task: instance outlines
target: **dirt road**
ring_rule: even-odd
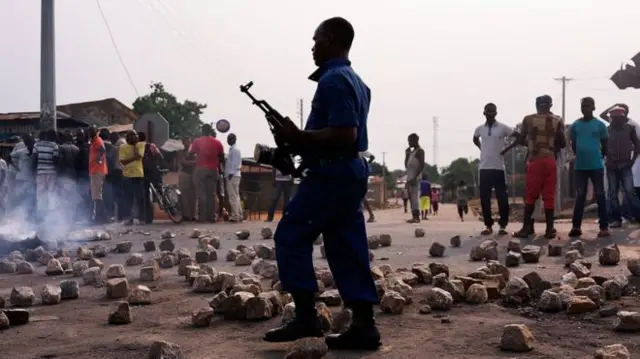
[[[191,327],[191,311],[207,306],[210,295],[194,294],[175,268],[162,270],[161,280],[142,283],[152,288],[152,305],[133,307],[133,322],[127,325],[111,326],[106,323],[114,301],[106,299],[104,287],[80,286],[80,298],[51,306],[36,305],[30,309],[32,317],[31,323],[0,332],[0,358],[108,358],[121,359],[146,357],[150,344],[155,340],[165,340],[179,344],[188,358],[281,358],[287,346],[263,343],[261,339],[263,332],[279,324],[278,318],[262,323],[229,322],[217,317],[209,328],[197,329]],[[531,310],[504,308],[498,302],[481,305],[455,304],[451,312],[422,315],[417,312],[427,286],[416,286],[413,303],[400,315],[376,314],[385,346],[376,353],[329,353],[326,358],[573,358],[592,358],[596,349],[604,345],[622,343],[632,352],[632,358],[640,358],[640,342],[637,335],[624,335],[612,331],[613,318],[600,318],[597,313],[571,317],[564,313],[550,315]],[[480,241],[478,234],[483,226],[477,219],[469,217],[464,223],[457,220],[454,206],[444,205],[440,214],[419,225],[404,224],[405,216],[400,209],[377,212],[378,222],[368,225],[369,234],[390,233],[393,239],[392,246],[375,250],[374,264],[390,264],[393,268],[408,267],[417,262],[429,263],[437,261],[428,257],[429,246],[436,240],[447,246],[445,257],[437,260],[449,266],[452,275],[464,275],[483,264],[469,261],[469,249]],[[150,240],[160,241],[160,233],[166,229],[174,231],[176,248],[184,247],[195,253],[198,240],[189,238],[193,227],[219,235],[222,240],[218,261],[209,263],[217,269],[236,273],[250,271],[250,267],[235,267],[232,262],[224,261],[226,252],[240,244],[273,243],[258,238],[263,222],[238,224],[186,225],[174,226],[167,223],[133,227],[133,232],[114,237],[111,241],[101,242],[111,248],[120,241],[132,241],[132,252],[142,253],[145,258],[154,258],[158,253],[144,253],[142,242]],[[497,346],[505,324],[527,324],[537,338],[534,350],[525,354],[502,353]],[[12,287],[18,285],[32,286],[38,299],[41,285],[58,283],[71,275],[52,277],[44,275],[44,267],[37,267],[32,275],[0,274],[0,296],[8,300]],[[545,279],[556,282],[565,272],[561,258],[546,257],[546,248],[539,264],[524,264],[511,270],[511,275],[520,276],[535,270]],[[600,267],[597,263],[597,248],[610,241],[596,241],[594,224],[586,224],[584,240],[587,248],[587,259],[593,263],[592,275],[629,274],[623,263],[616,267]],[[638,251],[637,240],[626,240],[631,229],[614,232],[613,240],[621,244],[624,257],[634,255]],[[639,297],[625,297],[620,301],[610,303],[626,310],[640,310]],[[131,286],[139,284],[139,266],[125,267]],[[124,262],[128,254],[109,253],[104,259],[105,265]],[[238,241],[232,233],[242,228],[251,230],[250,240]],[[460,248],[449,248],[449,238],[459,234],[463,242]],[[327,266],[316,245],[314,256],[317,266]],[[415,238],[413,232],[418,225],[428,233],[422,238]],[[560,236],[566,238],[569,224],[559,224]],[[502,260],[508,237],[499,239]],[[546,241],[539,237],[529,242],[545,246]],[[517,230],[518,224],[511,224],[509,230]],[[640,237],[637,233],[631,233],[632,238]],[[640,288],[640,284],[632,279],[632,283]]]

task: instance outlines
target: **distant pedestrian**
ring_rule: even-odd
[[[215,132],[209,124],[202,125],[202,135],[194,140],[189,152],[195,154],[195,170],[194,175],[196,186],[198,206],[198,222],[215,222],[216,216],[216,209],[214,197],[218,193],[217,189],[221,170],[221,165],[224,161],[224,151],[221,142],[214,137]],[[222,205],[222,200],[219,205]]]
[[[468,214],[468,189],[464,180],[460,180],[456,189],[457,205],[458,214],[462,222],[464,222],[464,215]]]
[[[422,171],[424,170],[425,162],[425,151],[420,147],[419,140],[419,136],[413,133],[408,136],[408,142],[409,146],[405,151],[405,164],[407,180],[406,185],[411,206],[412,218],[406,221],[409,223],[420,223],[419,195],[419,184],[422,178]]]
[[[425,175],[420,183],[420,204],[421,220],[428,220],[428,215],[431,205],[431,193],[432,195],[431,183],[427,179]]]
[[[243,220],[242,205],[240,197],[240,187],[242,168],[242,160],[241,153],[236,144],[237,139],[236,135],[232,133],[227,136],[228,145],[230,146],[224,167],[224,173],[226,180],[226,192],[230,209],[229,222],[240,222]]]
[[[437,189],[433,189],[432,187],[431,198],[431,205],[432,213],[435,215],[439,214],[438,213],[440,198],[439,199],[440,193],[441,192]]]

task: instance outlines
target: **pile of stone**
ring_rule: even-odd
[[[275,248],[273,246],[269,246],[262,244],[257,244],[253,246],[238,245],[236,249],[232,249],[227,252],[226,261],[230,262],[234,262],[236,266],[250,266],[256,258],[267,260],[275,260],[276,258]]]

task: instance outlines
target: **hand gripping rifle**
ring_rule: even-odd
[[[299,166],[297,170],[294,165],[294,157],[299,154],[292,146],[276,136],[275,129],[282,127],[282,121],[290,119],[283,116],[276,110],[271,107],[267,101],[256,99],[249,91],[254,82],[250,82],[245,85],[240,85],[240,91],[248,96],[252,101],[253,105],[255,105],[264,113],[275,141],[277,147],[273,148],[262,144],[256,144],[254,151],[254,159],[259,163],[269,165],[277,169],[284,175],[291,175],[295,177],[302,177],[302,166]]]

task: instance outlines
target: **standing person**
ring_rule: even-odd
[[[77,181],[77,164],[79,153],[79,149],[73,142],[73,135],[69,132],[64,132],[61,137],[61,142],[58,153],[59,157],[57,162],[58,172],[58,185],[60,192],[62,202],[63,210],[67,216],[76,219],[78,205],[80,204],[81,198],[78,192]]]
[[[127,224],[132,225],[136,211],[138,219],[142,222],[145,218],[144,207],[144,171],[142,161],[144,154],[145,148],[144,144],[140,142],[136,132],[132,130],[127,132],[126,139],[127,143],[119,147],[119,159],[123,167],[124,194],[123,201],[123,216],[126,213],[128,219]]]
[[[468,213],[468,189],[464,180],[460,180],[457,187],[456,186],[457,208],[458,214],[462,222],[464,222],[464,215]]]
[[[405,151],[405,164],[407,180],[406,185],[412,213],[412,218],[406,221],[409,223],[420,223],[419,197],[419,183],[422,177],[422,173],[425,163],[425,155],[424,151],[419,144],[419,136],[413,133],[408,136],[408,142],[409,146]]]
[[[289,175],[284,175],[278,170],[274,168],[274,196],[269,207],[268,213],[267,217],[266,222],[272,222],[274,218],[275,211],[279,202],[281,196],[283,198],[283,208],[285,208],[289,202],[290,198],[291,189],[293,184],[293,178]]]
[[[296,314],[295,319],[287,324],[268,332],[264,339],[270,342],[285,342],[307,337],[323,337],[323,332],[319,325],[315,304],[315,294],[318,289],[312,261],[313,242],[323,233],[326,253],[335,282],[346,307],[351,309],[353,314],[352,325],[342,334],[328,336],[325,340],[329,349],[376,350],[380,345],[380,335],[375,324],[373,306],[379,302],[370,269],[365,220],[362,211],[362,202],[367,190],[369,166],[358,154],[368,148],[367,119],[370,102],[370,90],[351,67],[348,57],[354,34],[352,25],[343,18],[331,18],[321,23],[315,33],[313,51],[315,62],[319,68],[309,78],[318,82],[315,101],[304,130],[300,130],[289,118],[282,118],[283,126],[275,129],[276,135],[300,150],[315,156],[307,156],[308,176],[302,179],[294,197],[288,205],[275,233],[277,259],[283,289],[293,296]]]
[[[161,193],[162,177],[160,170],[160,164],[164,159],[162,153],[155,144],[151,142],[147,142],[146,134],[140,131],[138,134],[139,141],[145,148],[142,161],[143,165],[144,177],[143,185],[144,189],[144,202],[143,219],[146,224],[152,224],[154,217],[154,209],[152,201],[150,188],[152,183],[159,195]]]
[[[76,139],[75,143],[79,150],[77,161],[76,174],[77,176],[76,181],[78,193],[80,197],[80,202],[77,211],[77,217],[83,220],[87,219],[87,213],[92,213],[93,206],[90,189],[89,160],[89,143],[84,130],[78,129],[75,135]]]
[[[494,188],[498,205],[500,218],[498,222],[500,228],[497,235],[507,235],[506,227],[508,223],[509,209],[504,158],[500,153],[505,144],[505,139],[513,134],[513,129],[506,125],[496,121],[497,109],[496,105],[492,103],[488,103],[484,108],[484,115],[486,119],[484,124],[476,128],[473,137],[473,143],[480,149],[481,153],[479,167],[479,187],[482,211],[484,222],[486,228],[480,233],[483,235],[489,235],[493,233],[493,226],[494,222],[491,211],[491,195]]]
[[[421,219],[426,221],[431,205],[431,197],[432,193],[431,184],[427,179],[425,175],[420,183],[420,203]]]
[[[189,149],[191,146],[191,139],[186,137],[181,140],[185,149],[178,153],[177,157],[180,170],[179,175],[179,181],[178,185],[181,193],[180,200],[181,198],[182,220],[185,221],[195,221],[196,197],[195,186],[193,176],[193,171],[195,163],[193,155],[189,153]]]
[[[14,196],[13,197],[12,206],[20,211],[28,219],[33,218],[35,210],[36,193],[35,176],[35,164],[36,156],[33,154],[35,141],[30,134],[25,134],[22,138],[21,145],[18,150],[14,149],[11,153],[12,162],[16,168],[16,175],[13,190]]]
[[[594,98],[586,97],[581,100],[581,109],[583,116],[572,124],[570,131],[570,143],[576,156],[575,163],[576,200],[573,214],[572,227],[569,237],[577,237],[582,234],[581,227],[583,217],[588,181],[590,180],[593,186],[598,208],[598,213],[600,230],[597,236],[602,237],[609,237],[608,224],[607,203],[604,186],[604,164],[603,157],[607,155],[608,133],[606,125],[594,116],[595,104]]]
[[[115,189],[112,181],[111,180],[111,175],[115,169],[119,166],[118,155],[118,150],[115,145],[111,141],[111,134],[108,129],[104,128],[100,130],[98,135],[103,141],[105,149],[105,159],[107,170],[105,177],[103,189],[103,198],[105,219],[110,222],[115,218],[116,210],[116,204]]]
[[[37,215],[38,221],[43,221],[50,212],[55,209],[57,205],[56,200],[58,198],[57,191],[57,177],[56,162],[58,158],[58,152],[57,135],[55,130],[51,129],[40,132],[39,137],[39,141],[34,144],[34,152],[36,155],[36,169]]]
[[[608,187],[608,198],[610,202],[609,209],[609,218],[613,221],[610,226],[612,228],[619,228],[622,224],[622,218],[620,206],[618,198],[618,193],[621,187],[625,200],[628,204],[630,208],[632,218],[640,219],[640,201],[637,196],[633,184],[633,180],[632,165],[637,159],[640,147],[635,127],[628,123],[625,109],[621,107],[614,107],[610,112],[610,116],[611,122],[608,130],[607,153],[605,162]]]
[[[517,238],[526,238],[534,233],[534,225],[533,214],[536,200],[542,195],[545,212],[546,226],[545,237],[550,239],[556,237],[556,231],[554,227],[554,214],[557,173],[556,156],[566,145],[566,141],[562,119],[551,112],[552,98],[547,95],[536,97],[536,113],[525,117],[522,123],[522,132],[517,135],[517,139],[502,151],[502,155],[517,145],[526,145],[529,149],[526,177],[526,200],[524,212],[523,228],[512,235]]]
[[[113,153],[108,148],[107,151],[108,173],[105,179],[105,182],[111,185],[115,208],[115,216],[118,221],[123,221],[127,219],[129,209],[126,209],[125,205],[126,201],[124,198],[123,166],[119,158],[119,148],[127,142],[116,132],[111,132],[109,136],[110,141],[113,145]]]
[[[107,173],[106,152],[106,148],[103,139],[98,134],[96,127],[89,127],[88,134],[90,140],[89,155],[90,192],[93,203],[93,221],[97,223],[104,223],[106,220],[103,198],[103,193],[105,177]]]
[[[217,193],[217,187],[221,165],[224,161],[224,151],[221,142],[214,137],[214,132],[210,124],[204,124],[202,127],[202,136],[195,139],[188,152],[196,155],[194,176],[196,187],[198,206],[198,222],[215,222],[216,214],[216,209],[214,197]]]
[[[431,207],[434,215],[436,215],[438,214],[439,204],[439,190],[437,189],[432,189],[431,196]]]
[[[402,188],[401,193],[403,204],[404,212],[405,214],[408,213],[408,209],[409,193],[406,187],[406,183],[405,185],[405,188]]]
[[[224,166],[224,175],[226,179],[226,193],[228,197],[230,211],[229,222],[240,222],[243,220],[242,207],[240,196],[240,187],[242,162],[241,153],[236,144],[237,138],[235,134],[232,133],[227,136],[227,142],[230,147],[228,153]]]
[[[370,204],[368,200],[365,195],[365,198],[363,202],[363,204],[368,213],[369,217],[367,221],[368,223],[372,223],[375,222],[375,217],[372,209]],[[359,155],[364,158],[368,163],[370,167],[371,165],[375,159],[375,156],[368,151],[364,151],[359,153]],[[383,180],[383,186],[384,184],[384,178]]]

